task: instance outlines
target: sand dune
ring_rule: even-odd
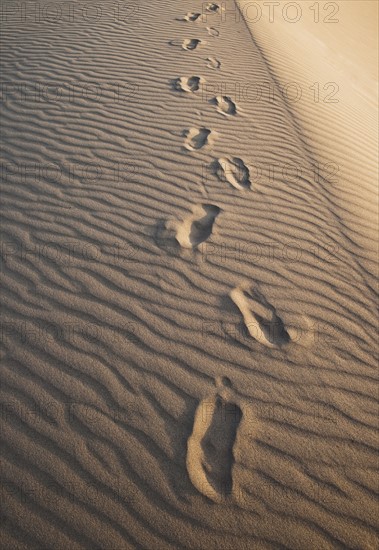
[[[287,104],[302,140],[303,146],[315,168],[325,182],[322,187],[344,225],[344,229],[352,243],[356,245],[360,260],[370,273],[376,273],[377,251],[376,243],[377,221],[379,216],[377,183],[378,117],[376,106],[378,102],[378,51],[377,46],[378,24],[378,3],[368,0],[354,1],[348,0],[326,3],[303,0],[293,8],[283,0],[269,10],[268,4],[260,10],[247,0],[238,0],[238,5],[250,29],[251,36],[265,58],[268,68]],[[269,92],[263,80],[253,82],[246,80],[251,86],[246,88],[246,95],[255,102],[254,88],[262,90],[261,101],[272,101],[277,96],[272,87]]]
[[[62,13],[27,3],[23,13],[8,5],[3,23],[2,242],[2,548],[7,549],[191,549],[195,550],[377,548],[377,325],[374,247],[373,135],[370,121],[365,143],[364,130],[372,104],[371,77],[358,87],[361,98],[367,84],[367,119],[354,110],[349,120],[336,113],[333,124],[344,122],[329,143],[341,168],[342,180],[336,185],[314,167],[326,158],[327,138],[320,139],[322,125],[312,110],[289,105],[279,86],[296,78],[294,55],[276,50],[282,31],[260,26],[258,31],[242,17],[223,17],[237,6],[231,1],[212,3],[156,0],[128,5],[102,4],[100,11],[62,5]],[[275,93],[275,101],[253,101],[242,89],[250,82],[265,82]],[[307,37],[309,52],[318,45],[316,31]],[[334,64],[345,68],[345,57],[335,58]],[[353,164],[361,178],[353,179]]]

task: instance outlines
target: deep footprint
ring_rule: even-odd
[[[206,399],[199,403],[195,416],[193,430],[187,445],[187,470],[192,483],[201,493],[217,503],[223,502],[232,492],[233,485],[232,472],[234,461],[233,449],[239,424],[242,418],[242,412],[238,405],[217,395],[211,399]]]
[[[230,158],[226,157],[222,157],[216,163],[216,174],[221,181],[227,181],[234,187],[239,190],[250,189],[251,186],[249,170],[241,158],[235,157]]]
[[[203,127],[199,129],[197,128],[192,128],[187,132],[187,136],[184,145],[188,150],[192,151],[197,150],[202,148],[209,143],[209,137],[212,131],[207,128]]]
[[[233,116],[237,114],[237,110],[236,105],[229,96],[218,96],[211,100],[211,102],[217,106],[217,111],[224,115],[229,116]]]
[[[275,308],[260,294],[258,290],[249,285],[242,285],[232,290],[230,296],[241,312],[247,329],[251,337],[252,337],[260,343],[271,348],[279,348],[290,342],[290,337],[281,318],[277,314]]]
[[[192,12],[188,12],[181,20],[183,20],[189,22],[194,22],[198,20],[200,18],[201,14],[201,13]]]
[[[174,87],[177,90],[187,92],[195,92],[199,90],[202,81],[201,77],[195,76],[191,76],[193,77],[181,77],[175,80]]]
[[[182,47],[184,50],[188,50],[190,51],[194,50],[200,45],[202,41],[199,39],[187,39],[182,42]]]
[[[213,57],[208,57],[206,61],[207,61],[207,67],[213,69],[219,69],[221,66],[221,62],[215,58]]]
[[[216,3],[208,3],[206,7],[206,11],[210,13],[216,13],[220,12],[220,5],[219,5]]]
[[[192,215],[188,217],[176,227],[176,239],[182,248],[195,248],[210,237],[212,233],[214,223],[221,210],[220,208],[212,204],[203,204],[195,206]]]

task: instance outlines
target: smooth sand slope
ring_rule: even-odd
[[[80,11],[37,19],[30,4],[24,17],[8,14],[3,35],[3,96],[2,274],[3,278],[2,321],[2,548],[10,549],[195,550],[377,548],[377,480],[376,301],[371,248],[363,248],[371,224],[346,223],[347,211],[354,211],[356,195],[350,193],[346,216],[340,215],[347,198],[323,176],[314,176],[314,162],[301,125],[279,92],[273,102],[255,102],[237,91],[239,82],[265,81],[276,90],[277,79],[244,20],[223,19],[218,5],[198,2],[152,0],[133,9],[115,11],[115,4],[104,3],[97,21]],[[300,177],[288,172],[288,166],[301,166]]]
[[[281,0],[274,5],[261,5],[261,9],[248,0],[238,0],[239,12],[246,20],[251,32],[252,38],[260,49],[276,84],[276,92],[263,81],[246,80],[246,95],[254,102],[256,87],[263,91],[259,100],[267,102],[281,90],[316,174],[322,175],[328,184],[323,188],[345,228],[351,242],[351,251],[355,253],[368,271],[373,272],[377,269],[377,237],[379,210],[378,191],[378,65],[378,39],[379,3],[371,0],[340,0],[336,2],[315,2],[309,0],[293,3]]]

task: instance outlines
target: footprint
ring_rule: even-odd
[[[241,159],[236,157],[230,158],[224,157],[216,160],[216,174],[221,181],[227,181],[234,187],[239,190],[250,189],[251,186],[249,170]]]
[[[238,428],[242,418],[242,412],[240,408],[229,396],[231,392],[227,389],[231,384],[228,378],[223,379],[224,387],[217,392],[215,396],[202,400],[199,404],[195,414],[193,429],[192,433],[187,442],[187,455],[186,464],[190,480],[197,490],[210,499],[217,503],[223,502],[232,492],[233,486],[232,471],[235,460],[233,450]]]
[[[215,69],[219,69],[221,66],[221,62],[216,59],[217,58],[212,57],[208,57],[206,61],[208,62],[207,65],[208,68]]]
[[[191,51],[196,49],[201,43],[202,41],[199,39],[187,39],[183,41],[182,46],[183,49]]]
[[[206,145],[211,141],[208,139],[212,131],[207,128],[203,127],[199,129],[197,128],[193,128],[189,129],[186,135],[187,136],[184,145],[187,149],[191,151],[200,149]]]
[[[205,8],[207,12],[212,13],[219,13],[221,9],[219,4],[215,3],[208,3]]]
[[[201,13],[192,12],[188,12],[184,17],[179,20],[190,22],[194,22],[198,20],[200,18],[201,14]]]
[[[231,115],[233,116],[237,114],[237,109],[235,104],[229,96],[218,96],[211,100],[211,102],[217,106],[217,111],[226,116]]]
[[[195,206],[191,215],[184,219],[180,224],[174,223],[173,228],[176,229],[176,239],[181,247],[194,249],[200,244],[205,241],[211,236],[214,222],[221,211],[220,208],[212,204],[201,204]]]
[[[230,296],[241,312],[247,329],[250,335],[261,344],[271,348],[279,348],[290,342],[290,337],[285,327],[283,322],[277,314],[275,309],[260,293],[257,289],[248,284],[244,284],[232,290]]]
[[[174,87],[177,90],[187,92],[195,92],[199,90],[200,86],[200,85],[203,81],[201,77],[195,76],[191,76],[193,77],[181,77],[175,80]]]
[[[206,28],[207,30],[209,35],[215,37],[219,36],[219,34],[220,34],[218,30],[212,27],[208,27]]]

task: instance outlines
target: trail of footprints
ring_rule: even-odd
[[[188,440],[186,464],[189,477],[195,488],[205,496],[218,504],[232,497],[233,481],[234,448],[238,437],[238,431],[242,416],[242,410],[235,401],[231,382],[227,377],[216,382],[217,389],[213,395],[201,401],[196,410],[192,432]],[[254,286],[249,283],[245,283],[231,290],[230,297],[239,310],[249,335],[257,342],[269,348],[280,349],[292,340],[276,310]],[[211,237],[219,215],[223,213],[221,208],[211,203],[202,203],[193,205],[191,213],[181,221],[167,222],[165,228],[174,230],[176,240],[182,248],[194,250]],[[218,180],[242,192],[252,188],[249,169],[241,158],[225,156],[217,159],[211,165]],[[197,128],[193,127],[185,132],[184,146],[188,151],[193,152],[204,148],[211,143],[214,132],[205,127]],[[181,76],[174,81],[174,90],[189,93],[197,93],[205,80],[199,76]],[[237,106],[231,97],[222,95],[214,97],[210,102],[222,116],[234,118],[237,114]],[[184,50],[193,51],[206,43],[199,39],[185,39],[181,44]],[[180,21],[197,23],[203,19],[200,12],[188,12]],[[221,69],[221,62],[213,56],[206,59],[208,68],[216,70]],[[209,14],[220,13],[222,8],[216,3],[208,3],[204,10]],[[214,37],[219,36],[219,31],[213,27],[206,27],[208,34]]]

